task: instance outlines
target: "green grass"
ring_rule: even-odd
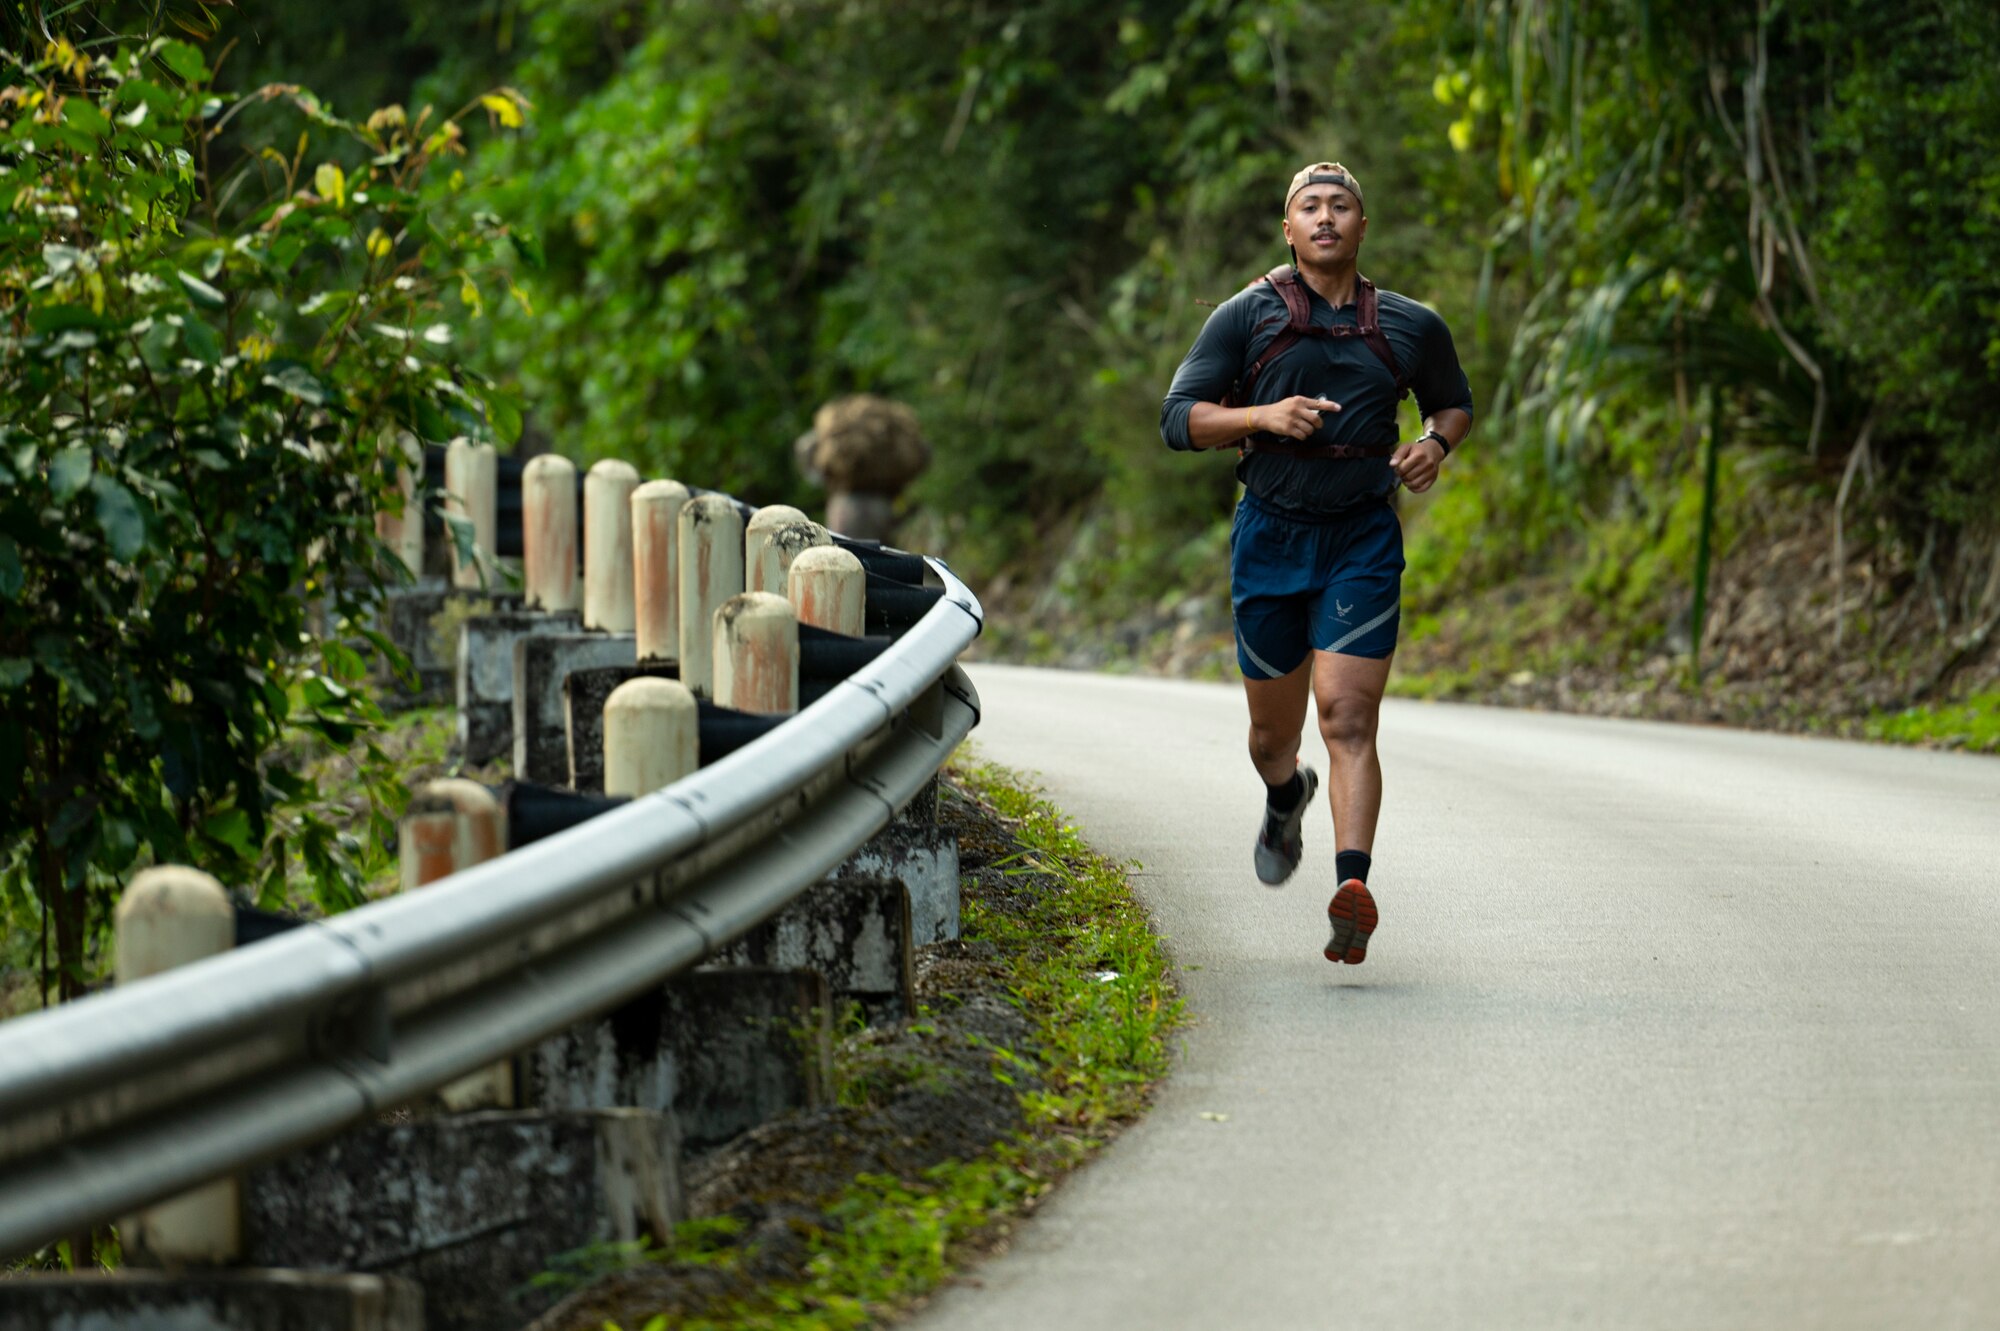
[[[1131,892],[1126,867],[1091,852],[1075,827],[1017,776],[995,765],[955,764],[953,778],[1012,820],[1021,850],[1002,869],[1031,888],[1025,908],[1003,913],[967,898],[962,925],[967,942],[993,942],[1006,960],[1009,993],[1034,1026],[1033,1050],[995,1050],[994,1076],[1011,1083],[1022,1070],[1037,1074],[1041,1088],[1021,1095],[1029,1128],[972,1160],[942,1164],[913,1181],[865,1174],[846,1188],[830,1209],[840,1228],[814,1232],[808,1276],[701,1318],[676,1323],[692,1331],[727,1327],[797,1331],[868,1326],[944,1281],[975,1238],[1019,1213],[1144,1107],[1152,1086],[1169,1068],[1169,1034],[1183,1017],[1162,946]],[[741,1250],[717,1246],[730,1235],[713,1219],[681,1225],[666,1259],[727,1266],[741,1258]]]
[[[1961,702],[1909,708],[1898,711],[1877,713],[1866,722],[1865,733],[1872,739],[1911,744],[1929,744],[1988,752],[2000,752],[2000,692],[1986,692],[1970,696]]]

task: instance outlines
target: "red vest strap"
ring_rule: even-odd
[[[1312,325],[1309,294],[1294,267],[1282,264],[1249,284],[1269,283],[1284,301],[1287,322],[1222,400],[1221,406],[1232,408],[1247,405],[1255,381],[1265,368],[1304,338],[1358,336],[1391,372],[1399,400],[1409,395],[1409,384],[1379,323],[1379,302],[1375,284],[1357,274],[1357,324],[1323,328]],[[1299,445],[1264,432],[1247,438],[1238,446],[1241,452],[1259,451],[1288,456],[1336,458],[1381,457],[1390,455],[1396,445]]]

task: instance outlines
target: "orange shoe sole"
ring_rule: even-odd
[[[1330,962],[1359,965],[1365,961],[1369,939],[1380,921],[1376,904],[1367,886],[1358,879],[1350,879],[1342,884],[1327,907],[1332,933],[1323,955]]]

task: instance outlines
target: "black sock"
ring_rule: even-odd
[[[1267,784],[1267,807],[1278,814],[1288,814],[1294,811],[1304,796],[1305,786],[1302,775],[1296,770],[1286,782],[1275,785]]]
[[[1336,855],[1336,881],[1343,883],[1351,879],[1359,879],[1365,886],[1371,862],[1369,853],[1362,850],[1339,850]]]

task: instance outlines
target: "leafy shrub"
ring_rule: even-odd
[[[120,41],[82,50],[58,38],[33,59],[13,55],[0,103],[0,455],[0,856],[7,900],[42,923],[44,989],[54,968],[63,997],[76,995],[120,876],[147,859],[197,864],[227,882],[281,890],[290,864],[302,866],[325,910],[356,900],[356,848],[310,810],[312,787],[274,750],[290,736],[349,746],[378,719],[356,683],[387,643],[366,626],[372,599],[401,572],[375,534],[376,512],[400,508],[398,431],[426,439],[518,429],[518,408],[453,365],[455,306],[477,311],[499,223],[486,215],[446,229],[418,191],[435,166],[463,150],[460,123],[388,107],[358,125],[336,118],[303,89],[278,84],[239,98],[216,95],[202,51],[181,40]],[[250,107],[287,107],[306,127],[285,148],[223,137]],[[490,113],[519,121],[518,101],[501,92],[485,99]]]

